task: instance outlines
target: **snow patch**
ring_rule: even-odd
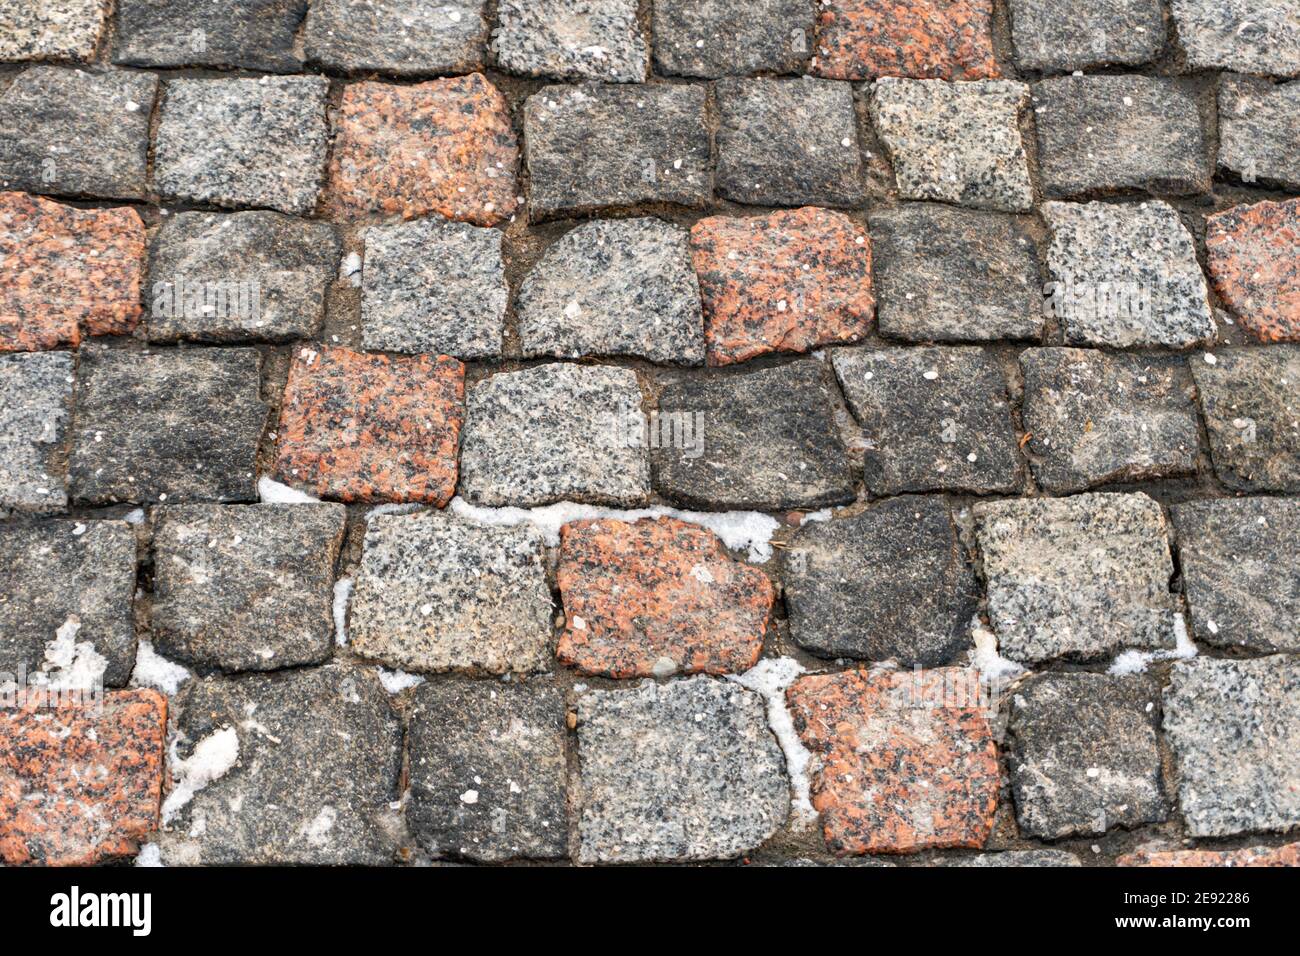
[[[970,658],[971,665],[979,672],[981,681],[987,684],[1002,684],[1013,680],[1027,671],[1023,666],[1000,655],[995,634],[984,627],[981,620],[977,617],[972,621],[971,634],[975,646]]]
[[[144,523],[146,516],[143,508],[136,508],[127,513],[122,519],[130,525],[139,525]]]
[[[346,646],[348,642],[347,623],[347,611],[350,598],[354,585],[354,580],[350,577],[345,577],[337,580],[334,585],[332,611],[337,646]]]
[[[784,754],[792,789],[792,804],[795,828],[805,829],[816,821],[817,815],[810,798],[810,775],[811,753],[805,748],[794,727],[793,720],[786,703],[785,692],[790,685],[805,669],[791,657],[764,659],[744,674],[727,675],[727,679],[761,695],[766,702],[768,722]]]
[[[221,778],[235,766],[239,756],[239,743],[237,731],[231,726],[226,726],[199,741],[190,756],[182,760],[176,758],[173,750],[171,768],[175,786],[162,805],[162,820],[164,824],[170,823],[179,811],[189,803],[198,792],[211,783]]]
[[[1130,650],[1119,653],[1108,670],[1108,674],[1120,676],[1144,672],[1151,663],[1161,660],[1191,659],[1197,655],[1198,649],[1190,638],[1182,615],[1177,613],[1174,616],[1174,628],[1176,643],[1175,649],[1150,651]]]
[[[76,636],[81,627],[80,617],[74,614],[69,616],[57,630],[55,638],[46,643],[43,661],[37,670],[29,675],[28,680],[31,686],[44,688],[53,691],[76,690],[87,691],[102,685],[103,678],[108,662],[89,641],[81,642],[76,641]]]
[[[170,696],[176,694],[182,684],[193,677],[192,673],[185,667],[165,658],[157,653],[149,640],[141,639],[138,646],[135,666],[130,679],[131,686],[152,688]]]
[[[264,476],[258,480],[257,487],[261,502],[269,504],[290,504],[319,503],[320,499]]]
[[[161,852],[159,846],[153,843],[148,843],[141,846],[135,861],[134,865],[138,867],[164,867],[161,858]]]
[[[376,672],[381,683],[386,691],[391,695],[397,694],[407,689],[415,687],[425,682],[425,677],[411,674],[401,670],[388,670],[382,667],[377,667]]]
[[[417,502],[407,503],[388,503],[379,505],[367,511],[364,520],[368,521],[376,516],[394,514],[408,514],[419,510],[425,506]]]
[[[339,274],[339,281],[348,281],[353,287],[360,287],[362,282],[362,258],[357,252],[350,252],[341,260]]]

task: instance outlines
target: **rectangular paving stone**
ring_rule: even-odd
[[[313,0],[308,10],[302,37],[306,59],[329,69],[353,72],[378,72],[396,75],[461,74],[482,70],[488,31],[485,0]]]
[[[1127,854],[1116,859],[1116,866],[1171,867],[1300,867],[1300,842],[1278,847],[1259,846],[1238,850],[1215,851],[1211,850],[1175,850],[1165,851],[1140,848],[1132,854]]]
[[[645,81],[649,58],[646,39],[641,32],[638,0],[498,0],[491,47],[498,67],[506,73],[557,80],[601,80],[614,82],[637,83]]]
[[[74,362],[70,352],[55,352],[12,355],[0,355],[0,514],[11,511],[41,514],[58,512],[66,509],[67,497],[61,464],[71,410]]]
[[[1015,62],[1018,69],[1048,72],[1065,72],[1107,65],[1136,66],[1154,61],[1164,49],[1166,31],[1161,0],[1010,0],[1009,9]]]
[[[242,68],[272,72],[292,72],[300,69],[302,60],[294,53],[294,36],[307,10],[305,0],[222,0],[218,4],[205,0],[118,0],[116,41],[112,61],[128,65],[166,67],[195,66]]]
[[[976,868],[1027,867],[1081,867],[1078,857],[1068,851],[1043,849],[1041,850],[1006,851],[952,859],[945,858],[941,865]]]
[[[971,80],[1001,77],[993,50],[992,27],[992,0],[825,0],[817,5],[818,16],[814,68],[818,75],[841,80],[868,80],[883,76]]]
[[[1171,7],[1174,27],[1191,69],[1223,69],[1241,73],[1266,74],[1286,77],[1300,75],[1300,23],[1290,0],[1172,0]]]
[[[111,7],[109,0],[62,0],[56,5],[49,5],[43,0],[13,0],[4,6],[4,22],[0,32],[0,61],[7,62],[35,60],[89,60],[93,58],[108,19]]]
[[[1300,341],[1300,198],[1280,202],[1267,201],[1234,207],[1207,217],[1205,241],[1208,274],[1216,292],[1234,313],[1244,331],[1260,341]]]
[[[778,74],[803,73],[812,49],[813,13],[807,3],[797,0],[656,0],[652,9],[655,66],[658,74],[710,78],[732,75],[742,76],[760,72]]]
[[[1248,185],[1258,184],[1293,191],[1300,190],[1300,169],[1295,159],[1300,153],[1300,81],[1276,85],[1262,78],[1222,75],[1218,95],[1219,137],[1217,167],[1221,174],[1227,172],[1234,174]]]

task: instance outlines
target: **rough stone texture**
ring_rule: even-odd
[[[325,223],[313,223],[271,212],[255,211],[231,214],[184,212],[165,217],[150,247],[148,298],[149,308],[148,330],[151,341],[172,342],[182,340],[220,343],[256,340],[279,342],[314,336],[319,331],[324,315],[327,289],[337,273],[340,245],[332,227]],[[238,295],[241,288],[257,301],[254,309],[240,309]],[[224,308],[219,296],[226,292]]]
[[[461,494],[475,504],[491,506],[514,505],[526,507],[568,500],[627,506],[643,503],[650,491],[649,465],[641,413],[642,395],[634,372],[627,369],[554,363],[516,372],[498,373],[478,383],[469,393],[461,458]]]
[[[1209,436],[1211,456],[1216,474],[1225,485],[1238,491],[1300,491],[1300,382],[1300,346],[1281,345],[1268,347],[1226,349],[1215,353],[1215,364],[1193,359],[1191,363]]]
[[[1097,660],[1125,648],[1173,648],[1176,611],[1168,587],[1173,571],[1164,517],[1157,503],[1143,494],[1084,494],[1069,498],[1024,499],[979,503],[973,507],[987,588],[990,617],[1003,655],[1021,663],[1039,663],[1054,659]]]
[[[499,68],[508,73],[556,80],[585,79],[640,84],[646,77],[649,57],[646,40],[638,22],[638,0],[498,0],[492,46]]]
[[[331,606],[334,568],[343,536],[346,513],[342,505],[316,504],[260,505],[238,507],[210,505],[164,506],[154,528],[154,599],[152,609],[152,639],[160,653],[203,670],[259,671],[324,662],[333,651],[334,635]]]
[[[1142,190],[1164,194],[1193,194],[1210,190],[1210,173],[1199,112],[1194,94],[1171,78],[1108,76],[1069,76],[1045,80],[1034,85],[1033,100],[1043,194],[1053,198],[1085,197],[1127,190]]]
[[[432,218],[384,227],[371,227],[365,231],[365,255],[362,285],[362,342],[365,349],[419,353],[441,353],[467,359],[500,356],[508,294],[502,251],[502,233],[498,230]]]
[[[1001,75],[992,48],[992,0],[824,0],[818,6],[815,70],[819,75],[838,80],[861,80],[889,76],[966,80],[992,79]]]
[[[701,527],[666,517],[629,523],[610,519],[576,521],[563,525],[557,578],[567,621],[556,651],[559,661],[584,673],[618,677],[662,677],[677,673],[742,673],[755,665],[761,651],[775,595],[772,583],[761,571],[730,558],[715,534]]]
[[[7,62],[35,60],[88,60],[93,58],[108,19],[111,7],[109,0],[62,0],[54,7],[41,0],[17,0],[5,5],[4,22],[0,26],[0,61]]]
[[[294,52],[294,35],[308,7],[304,0],[117,0],[117,29],[113,62],[138,66],[170,67],[189,66],[231,67],[274,72],[293,72],[301,66],[301,60]]]
[[[857,516],[805,523],[784,549],[782,574],[792,639],[817,656],[881,661],[891,659],[903,667],[931,667],[948,662],[970,646],[969,626],[978,604],[978,587],[946,502],[939,498],[905,496],[875,504]]]
[[[1257,652],[1300,651],[1300,576],[1295,575],[1294,558],[1300,551],[1300,500],[1263,497],[1194,501],[1173,506],[1172,513],[1193,631],[1198,641],[1218,647],[1243,647]]]
[[[1010,0],[1009,7],[1015,62],[1018,69],[1048,72],[1065,72],[1103,65],[1136,65],[1148,63],[1157,58],[1163,50],[1166,30],[1161,0]]]
[[[820,812],[825,843],[835,855],[874,853],[909,853],[928,848],[981,847],[991,831],[999,786],[997,749],[984,711],[949,697],[968,683],[961,668],[941,668],[913,673],[857,670],[798,678],[786,692],[795,728],[818,764],[812,780],[812,805]]]
[[[1117,857],[1116,864],[1120,866],[1167,867],[1300,867],[1300,842],[1277,847],[1260,846],[1238,850],[1219,851],[1207,850],[1177,850],[1165,851],[1140,848],[1133,853]]]
[[[1178,800],[1190,837],[1227,836],[1240,833],[1289,830],[1300,824],[1300,782],[1295,757],[1300,748],[1300,658],[1284,654],[1254,660],[1196,659],[1175,664],[1165,695],[1164,732],[1174,754],[1179,783]]]
[[[175,500],[243,501],[255,498],[255,457],[268,409],[259,397],[260,355],[253,349],[211,349],[146,353],[104,349],[82,350],[78,374],[75,427],[69,465],[69,486],[73,499],[83,504],[98,505],[120,502],[149,503],[168,497]]]
[[[812,48],[813,14],[805,0],[748,0],[742,4],[731,0],[655,0],[652,12],[655,68],[660,74],[708,78],[756,73],[802,73]]]
[[[862,164],[856,133],[856,118],[851,85],[806,77],[797,79],[720,79],[714,86],[720,124],[716,136],[718,154],[716,183],[719,194],[736,202],[763,205],[794,205],[857,206],[865,201]]]
[[[946,865],[971,868],[1033,867],[1081,867],[1078,857],[1066,851],[1045,849],[1043,850],[1009,851],[983,854],[947,861]]]
[[[832,363],[850,409],[862,428],[867,447],[864,452],[865,481],[875,495],[917,491],[944,490],[984,493],[1013,491],[1020,483],[1022,469],[1003,374],[995,357],[976,347],[938,347],[932,348],[846,349],[833,352]]]
[[[160,108],[155,143],[153,184],[166,199],[219,205],[267,207],[298,216],[311,216],[317,203],[328,145],[328,132],[325,111],[329,82],[321,76],[265,77],[258,79],[176,79],[168,82]]]
[[[1291,0],[1172,0],[1172,13],[1175,28],[1191,69],[1223,69],[1237,72],[1294,76],[1300,74],[1300,24]]]
[[[411,790],[407,817],[414,834],[434,856],[455,856],[486,862],[520,858],[554,858],[566,855],[567,829],[564,701],[553,685],[541,684],[512,685],[485,681],[456,681],[422,685],[415,693],[415,706],[410,720]]]
[[[719,366],[739,362],[770,352],[803,352],[831,343],[856,341],[868,333],[874,304],[871,275],[873,247],[861,227],[844,215],[813,207],[749,217],[715,216],[699,220],[691,229],[691,252],[703,302],[709,365]]]
[[[732,858],[758,847],[784,823],[789,809],[789,786],[780,749],[767,724],[764,703],[758,695],[734,684],[702,676],[661,684],[645,681],[637,689],[585,692],[578,700],[578,741],[580,768],[579,860],[586,863],[706,860]]]
[[[73,393],[73,357],[69,352],[40,354],[0,355],[0,515],[9,510],[42,514],[62,511],[68,502],[61,470],[56,463],[63,452]]]
[[[158,840],[165,865],[374,865],[392,860],[399,820],[392,804],[398,800],[402,753],[402,728],[378,679],[368,669],[331,665],[270,675],[254,675],[189,682],[174,701],[179,739],[171,764],[192,757],[195,748],[219,732],[238,736],[238,761],[230,770],[198,792],[168,818],[169,801],[164,803],[165,831]]]
[[[432,214],[485,226],[495,224],[515,212],[519,152],[504,96],[480,73],[405,86],[371,82],[352,83],[344,90],[335,124],[336,132],[331,163],[331,186],[335,208],[342,216],[352,219],[375,215],[407,219]]]
[[[892,159],[900,196],[904,199],[937,200],[967,206],[1013,212],[1029,211],[1034,199],[1018,118],[1029,101],[1029,88],[1021,83],[997,80],[963,83],[885,78],[874,83],[870,104],[873,123]]]
[[[901,340],[953,342],[1040,338],[1044,324],[1039,275],[1033,238],[1020,220],[1000,214],[931,204],[909,203],[873,212],[869,221],[873,249],[880,334]]]
[[[775,511],[846,503],[854,498],[853,478],[845,449],[832,416],[826,368],[817,360],[803,360],[740,375],[685,379],[666,385],[659,399],[660,436],[674,423],[679,436],[688,432],[693,441],[663,442],[651,452],[655,489],[667,498],[694,508]]]
[[[1118,481],[1131,482],[1195,474],[1199,449],[1199,427],[1192,378],[1182,360],[1108,354],[1092,349],[1034,348],[1019,354],[1024,378],[1022,418],[1025,431],[1033,437],[1025,446],[1038,486],[1057,495]]]
[[[486,0],[313,0],[307,13],[303,36],[306,58],[325,67],[352,72],[378,72],[396,75],[462,74],[482,69],[488,28],[485,16]]]
[[[303,348],[298,351],[291,365],[280,417],[275,472],[283,481],[310,489],[314,494],[348,502],[424,502],[443,508],[454,492],[457,476],[456,452],[464,415],[464,365],[446,356],[392,357],[360,353],[339,347]]]
[[[713,182],[710,136],[705,124],[706,91],[702,85],[653,85],[623,86],[589,84],[577,86],[547,86],[527,99],[524,109],[525,155],[530,176],[529,213],[536,220],[650,202],[667,202],[699,207],[710,200]]]
[[[1132,827],[1165,820],[1169,812],[1161,775],[1161,759],[1157,739],[1159,688],[1155,681],[1144,676],[1115,677],[1101,674],[1070,673],[1042,675],[1017,688],[1011,712],[1010,774],[1021,833],[1042,840],[1078,835],[1100,835],[1113,827]]]
[[[38,670],[55,671],[57,652],[53,647],[58,629],[70,622],[74,623],[74,662],[79,659],[102,666],[105,686],[125,686],[135,663],[136,642],[131,603],[136,584],[136,542],[130,526],[118,521],[48,521],[36,523],[6,523],[0,526],[0,670],[16,677],[21,667],[30,675]],[[102,658],[96,662],[90,652]]]
[[[1237,316],[1243,329],[1261,341],[1300,341],[1300,198],[1281,202],[1266,201],[1250,205],[1238,206],[1206,218],[1207,268],[1216,292]]]
[[[700,364],[705,360],[699,285],[691,263],[687,232],[680,227],[654,218],[599,220],[578,226],[549,247],[521,284],[515,305],[524,356],[635,355],[656,363]]]
[[[1041,209],[1053,236],[1047,252],[1047,266],[1053,280],[1051,305],[1062,325],[1067,343],[1114,347],[1161,346],[1180,348],[1214,339],[1215,329],[1208,302],[1205,280],[1198,263],[1193,238],[1172,206],[1157,200],[1134,204],[1048,202]]]
[[[62,703],[53,708],[33,704],[0,710],[0,858],[6,865],[85,866],[136,853],[137,846],[157,825],[166,729],[166,699],[152,690],[141,689],[106,693],[101,711],[92,703]]]
[[[526,673],[546,670],[550,664],[551,596],[544,573],[542,539],[534,529],[480,526],[435,513],[412,516],[377,516],[368,523],[362,560],[352,600],[350,631],[351,645],[358,654],[398,668],[423,672]]]
[[[1223,75],[1220,80],[1218,96],[1219,142],[1217,165],[1219,170],[1232,172],[1248,184],[1261,184],[1293,191],[1300,190],[1300,171],[1295,160],[1300,153],[1300,81],[1276,85],[1260,78]]]
[[[145,197],[150,114],[159,80],[152,74],[114,70],[94,72],[49,66],[33,66],[16,76],[0,98],[0,187],[59,195],[138,200]]]

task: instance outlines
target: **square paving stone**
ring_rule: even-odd
[[[988,594],[988,609],[1002,655],[1028,665],[1060,658],[1087,662],[1107,657],[1125,648],[1174,648],[1177,611],[1168,584],[1174,572],[1161,506],[1144,494],[1084,494],[1072,497],[1009,500],[977,503],[973,508]]]
[[[1218,647],[1243,647],[1253,651],[1300,651],[1300,576],[1295,575],[1295,555],[1300,553],[1300,500],[1262,497],[1195,501],[1176,505],[1171,509],[1193,631],[1198,641]]]
[[[443,508],[454,492],[457,476],[456,454],[464,415],[464,365],[451,357],[426,355],[394,357],[361,353],[338,347],[304,348],[300,349],[291,364],[280,417],[275,472],[280,479],[318,495],[346,502],[424,502]]]
[[[1029,212],[1033,201],[1033,191],[1019,125],[1020,116],[1029,101],[1029,88],[1021,83],[997,80],[962,83],[886,78],[874,83],[870,106],[874,126],[890,154],[901,198],[942,201],[967,206],[1012,212]]]
[[[309,222],[272,212],[254,211],[231,214],[185,212],[165,217],[152,242],[149,269],[149,340],[168,342],[182,340],[221,343],[255,340],[279,342],[315,336],[323,322],[327,289],[337,273],[340,243],[330,224]]]
[[[186,505],[163,507],[154,531],[154,596],[151,637],[159,653],[203,670],[259,671],[327,661],[333,650],[332,592],[335,564],[343,537],[346,512],[342,505],[316,504],[259,505],[249,506]]]
[[[307,13],[303,36],[306,59],[325,68],[353,72],[378,72],[396,75],[463,74],[482,69],[488,31],[485,0],[313,0]]]
[[[432,855],[461,857],[486,863],[520,858],[549,859],[567,855],[565,708],[561,694],[550,684],[506,684],[484,681],[454,681],[422,685],[416,690],[410,724],[410,800],[407,815],[413,833]]]
[[[833,418],[827,371],[819,360],[802,360],[741,375],[689,378],[668,384],[660,396],[657,421],[658,443],[651,453],[655,490],[673,502],[709,510],[742,509],[773,511],[843,504],[854,499],[854,481],[846,451]],[[665,435],[681,440],[664,441]]]
[[[1300,154],[1300,81],[1275,85],[1261,78],[1224,75],[1220,80],[1218,99],[1219,132],[1217,169],[1235,174],[1249,185],[1259,184],[1293,191],[1300,190],[1300,169],[1296,159]]]
[[[1300,824],[1300,788],[1296,782],[1296,755],[1300,750],[1300,658],[1287,654],[1249,660],[1199,658],[1176,663],[1164,695],[1164,732],[1173,752],[1178,781],[1178,801],[1190,837],[1220,837],[1243,833],[1290,830]]]
[[[810,55],[813,26],[813,12],[803,0],[655,0],[653,7],[654,62],[659,74],[709,78],[731,75],[747,75],[759,72],[782,74],[803,72]]]
[[[1161,757],[1157,738],[1159,686],[1145,675],[1116,677],[1100,674],[1066,673],[1042,675],[1016,690],[1009,728],[1012,738],[1009,756],[1011,781],[1020,829],[1024,835],[1040,839],[1102,834],[1112,827],[1133,827],[1165,821],[1169,809],[1161,774]]]
[[[498,67],[506,73],[557,80],[586,79],[640,84],[646,78],[649,56],[645,37],[640,29],[638,0],[498,0],[492,44]]]
[[[579,225],[550,246],[523,281],[514,304],[524,356],[578,357],[588,355],[634,355],[658,363],[701,364],[705,358],[699,283],[692,267],[687,230],[656,218],[600,220]]]
[[[972,672],[954,667],[908,673],[858,670],[802,677],[793,682],[786,694],[796,730],[815,760],[811,801],[820,814],[827,847],[838,856],[872,853],[911,853],[927,848],[982,847],[992,828],[999,787],[998,754],[985,712],[964,698]]]
[[[762,698],[734,683],[701,676],[662,684],[645,681],[636,689],[586,692],[578,700],[578,741],[580,769],[579,859],[585,863],[679,861],[735,858],[758,847],[783,825],[789,812],[789,784],[781,751],[767,723]]]
[[[59,0],[56,6],[44,0],[10,0],[3,5],[3,25],[0,29],[0,61],[7,62],[35,60],[92,60],[108,19],[111,7],[109,0]]]
[[[362,277],[362,343],[366,349],[415,353],[426,352],[473,358],[500,356],[508,292],[502,255],[502,231],[431,218],[389,226],[368,228],[364,233],[365,255]]]
[[[1022,417],[1025,431],[1032,436],[1026,447],[1038,486],[1055,494],[1071,493],[1115,481],[1133,482],[1195,474],[1199,449],[1199,428],[1192,377],[1182,360],[1110,354],[1090,349],[1036,348],[1021,352],[1020,362],[1024,377]]]
[[[255,456],[267,415],[267,407],[260,399],[260,354],[253,349],[211,349],[146,353],[102,349],[82,350],[78,376],[77,407],[68,481],[74,501],[93,506],[118,502],[149,503],[165,500],[247,501],[255,498]]]
[[[542,539],[535,529],[481,526],[433,512],[414,516],[377,516],[368,523],[360,569],[352,599],[350,631],[352,647],[358,654],[401,669],[424,672],[528,673],[546,670],[550,664],[552,598],[544,572]]]
[[[376,865],[392,861],[400,836],[400,820],[392,805],[398,800],[402,760],[402,727],[379,680],[369,669],[331,665],[272,674],[190,681],[173,701],[177,739],[170,761],[173,784],[162,808],[164,830],[158,838],[163,865]]]
[[[118,0],[117,34],[113,62],[138,66],[172,67],[187,66],[233,67],[274,72],[293,72],[301,67],[301,59],[294,53],[294,37],[307,9],[304,0],[157,0]]]
[[[863,80],[886,76],[971,80],[994,78],[1001,75],[994,54],[992,36],[992,0],[822,0],[818,7],[814,71],[822,76],[843,80]]]
[[[805,523],[784,549],[782,576],[793,640],[816,656],[881,661],[892,659],[903,667],[930,667],[949,662],[970,646],[970,623],[978,604],[978,586],[946,501],[940,498],[904,496],[876,504],[854,517]]]
[[[1161,0],[1010,0],[1009,7],[1015,62],[1018,69],[1047,72],[1065,72],[1106,65],[1141,65],[1156,59],[1164,48],[1166,31]]]
[[[1047,267],[1052,279],[1050,305],[1063,326],[1066,343],[1122,348],[1148,346],[1185,347],[1214,339],[1215,332],[1204,276],[1198,264],[1193,239],[1174,207],[1157,200],[1134,204],[1047,202],[1041,209],[1053,236],[1047,251]]]
[[[34,66],[19,74],[0,96],[0,186],[47,194],[122,199],[145,198],[150,115],[158,83],[156,75],[116,70],[94,72],[50,66]]]
[[[1173,79],[1108,75],[1059,77],[1036,83],[1032,95],[1043,193],[1050,198],[1086,197],[1126,190],[1137,190],[1176,195],[1209,192],[1211,173],[1195,95]]]
[[[764,573],[728,556],[719,538],[707,529],[668,517],[628,522],[610,519],[576,521],[563,525],[557,579],[567,621],[556,651],[560,661],[584,673],[616,677],[662,677],[677,673],[742,673],[757,664],[775,597],[774,587]]]
[[[481,73],[406,86],[372,82],[353,83],[344,89],[337,117],[330,177],[335,208],[343,217],[355,219],[373,215],[408,219],[431,214],[484,226],[499,222],[515,212],[519,150],[505,98]]]
[[[725,78],[714,84],[720,123],[717,133],[718,160],[716,181],[719,194],[736,202],[763,205],[793,205],[857,206],[866,200],[852,89],[849,84],[805,77],[790,80]]]
[[[1250,205],[1237,206],[1206,218],[1206,236],[1207,270],[1216,292],[1236,315],[1243,329],[1259,341],[1300,341],[1300,198],[1279,202],[1266,201]]]
[[[705,123],[706,91],[701,85],[671,85],[627,86],[586,84],[579,86],[548,86],[527,99],[524,110],[525,155],[530,176],[529,211],[533,218],[542,219],[650,202],[666,202],[700,207],[709,201],[712,191],[711,138]]]
[[[1191,69],[1223,69],[1241,73],[1266,74],[1286,77],[1300,75],[1300,25],[1292,0],[1172,0],[1172,14],[1176,32]]]
[[[66,508],[67,498],[60,462],[65,452],[65,442],[71,409],[74,361],[70,352],[0,355],[0,515],[9,510],[39,514],[58,512]]]
[[[650,491],[649,465],[642,428],[627,428],[630,419],[641,423],[642,394],[634,372],[627,369],[552,363],[517,372],[498,373],[478,383],[469,391],[461,459],[461,494],[476,505],[533,507],[565,500],[627,506],[644,503]]]
[[[258,79],[179,79],[168,81],[160,109],[155,142],[154,185],[165,198],[185,202],[210,203],[215,205],[268,207],[293,215],[310,216],[316,207],[329,140],[325,111],[329,82],[321,76],[265,77]]]
[[[869,222],[875,257],[875,283],[879,298],[878,325],[882,335],[902,340],[953,342],[1040,338],[1044,319],[1034,241],[1021,220],[1001,214],[923,203],[906,203],[872,213]]]
[[[831,360],[848,404],[867,441],[864,457],[866,485],[877,495],[934,490],[962,491],[975,494],[1013,491],[1020,485],[1022,469],[1003,373],[995,357],[976,347],[938,347],[934,348],[836,349]]]
[[[1229,488],[1240,491],[1300,491],[1300,346],[1225,349],[1214,354],[1215,363],[1193,359],[1191,363],[1209,436],[1211,456],[1217,477]]]

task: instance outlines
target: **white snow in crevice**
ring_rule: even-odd
[[[332,612],[335,631],[336,646],[347,646],[348,640],[348,635],[346,626],[348,605],[355,581],[350,577],[343,577],[336,581],[333,588],[333,595]]]
[[[122,519],[130,525],[138,525],[143,524],[146,519],[145,511],[141,508],[136,508],[127,513]]]
[[[812,522],[827,522],[832,520],[832,508],[824,508],[819,510],[806,513],[801,518],[800,525]]]
[[[1198,650],[1194,642],[1190,639],[1183,616],[1179,613],[1175,613],[1173,626],[1176,640],[1176,647],[1170,650],[1143,651],[1139,650],[1129,650],[1118,654],[1108,670],[1108,674],[1121,676],[1144,672],[1151,663],[1161,660],[1191,659],[1197,655]]]
[[[138,867],[164,867],[165,865],[161,859],[161,852],[159,846],[153,843],[142,844],[135,860],[134,865]]]
[[[339,281],[348,281],[353,287],[360,287],[362,283],[362,258],[357,252],[350,252],[341,260],[339,272]]]
[[[320,499],[264,476],[258,480],[257,486],[259,497],[262,503],[273,504],[290,504],[319,503]]]
[[[388,503],[379,505],[367,511],[365,517],[366,522],[379,515],[402,514],[410,514],[426,506],[421,503],[415,502],[407,503]]]
[[[239,758],[239,745],[238,734],[234,727],[227,726],[205,737],[197,743],[189,757],[182,760],[176,757],[174,743],[171,758],[171,772],[176,785],[162,805],[162,823],[167,824],[207,785],[220,779],[234,767]]]
[[[135,666],[130,679],[130,686],[152,688],[170,696],[176,694],[182,684],[193,677],[192,673],[185,667],[158,654],[149,640],[141,639],[138,646]]]
[[[783,752],[792,788],[792,805],[795,827],[803,830],[815,822],[817,814],[810,801],[810,767],[812,755],[804,746],[794,727],[792,717],[786,704],[785,691],[805,669],[791,657],[763,659],[747,672],[739,675],[727,675],[727,679],[761,695],[766,702],[768,723]]]
[[[983,626],[982,622],[977,616],[971,623],[971,632],[974,648],[970,656],[970,664],[979,672],[981,681],[986,684],[1006,683],[1026,673],[1025,667],[1000,655],[995,634]]]
[[[388,670],[382,667],[376,667],[376,672],[381,684],[390,695],[395,695],[409,688],[415,687],[425,682],[425,677],[415,675],[399,670]]]
[[[77,642],[76,637],[81,628],[80,617],[71,614],[56,631],[56,638],[46,643],[43,661],[37,670],[27,677],[32,686],[45,688],[52,691],[75,690],[89,690],[101,685],[108,662],[89,641]]]

